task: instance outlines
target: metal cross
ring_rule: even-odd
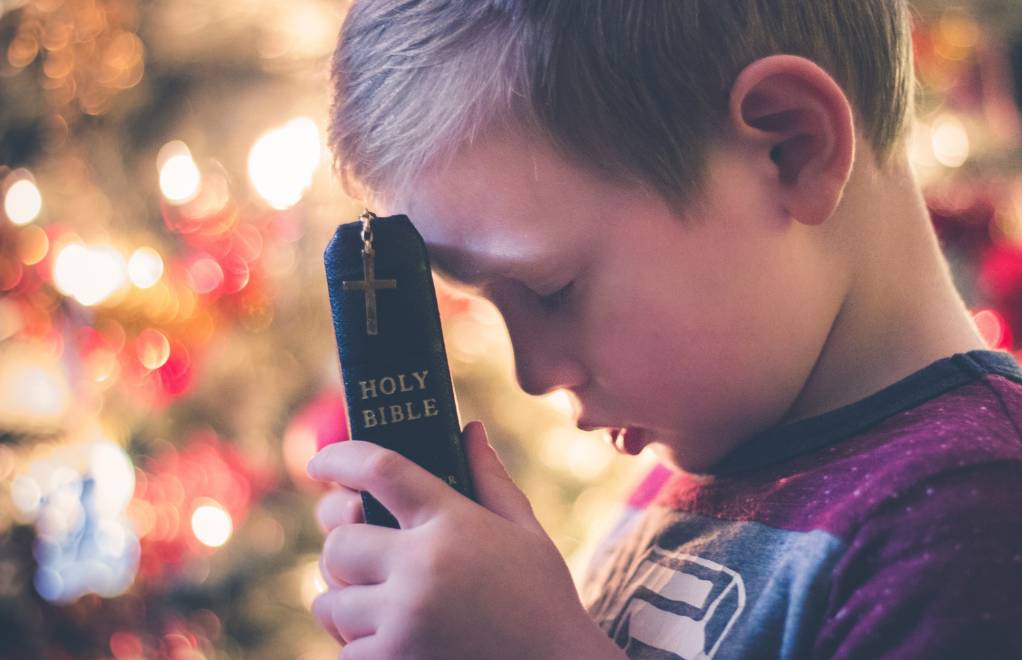
[[[365,295],[366,317],[366,326],[367,334],[374,336],[378,334],[376,289],[397,289],[397,281],[393,279],[375,279],[374,264],[374,253],[363,249],[362,256],[365,279],[360,281],[342,281],[343,290],[362,290]]]

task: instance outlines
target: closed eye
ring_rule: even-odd
[[[539,297],[539,302],[541,307],[548,311],[553,311],[563,307],[566,303],[574,285],[574,281],[570,283],[555,292],[551,294]]]

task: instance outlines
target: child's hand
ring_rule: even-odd
[[[465,430],[467,452],[479,504],[467,499],[433,475],[398,454],[371,443],[354,441],[327,446],[310,462],[308,470],[313,479],[336,482],[343,487],[324,496],[317,513],[322,525],[329,530],[321,562],[331,590],[317,598],[312,609],[322,625],[344,643],[344,660],[403,658],[489,658],[624,658],[623,654],[589,618],[580,602],[565,563],[535,517],[524,494],[514,484],[488,443],[481,423],[471,423]],[[363,524],[357,490],[368,490],[399,520],[401,530]]]

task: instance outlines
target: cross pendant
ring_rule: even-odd
[[[368,335],[374,336],[378,334],[376,289],[397,289],[397,282],[393,279],[386,279],[380,280],[375,278],[374,263],[374,253],[363,250],[362,255],[364,274],[365,279],[360,281],[342,281],[343,290],[360,290],[364,292],[366,312],[366,330]]]

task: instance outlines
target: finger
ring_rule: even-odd
[[[364,517],[361,498],[359,492],[340,486],[322,496],[319,500],[316,507],[316,517],[322,531],[326,533],[338,526],[348,524],[356,524],[364,522]]]
[[[542,527],[536,518],[528,499],[511,478],[505,467],[489,441],[483,423],[474,420],[466,426],[463,432],[463,438],[478,502],[483,506],[506,519],[529,528],[533,531],[545,535]]]
[[[385,641],[381,636],[376,634],[368,636],[362,637],[344,646],[341,653],[341,660],[379,660],[397,657],[393,651],[387,648]]]
[[[324,563],[324,555],[321,554],[318,562],[321,575],[324,581],[329,589],[340,589],[348,586],[348,584],[334,577],[327,569]]]
[[[330,600],[326,597],[330,592],[326,592],[316,597],[312,603],[311,610],[319,625],[337,641],[343,644],[344,640],[337,629],[333,621],[330,605]]]
[[[372,525],[358,524],[338,526],[328,534],[323,547],[322,560],[326,573],[342,583],[363,585],[383,582],[389,573],[388,558],[392,556],[398,530]]]
[[[313,479],[334,481],[350,489],[370,492],[394,515],[403,530],[417,526],[441,509],[440,502],[450,497],[461,497],[460,494],[434,475],[398,453],[373,443],[361,441],[350,441],[327,446],[314,456],[308,466],[308,473]]]
[[[379,619],[386,612],[383,589],[373,586],[352,586],[339,590],[331,590],[319,596],[316,601],[318,607],[328,610],[331,624],[345,644],[377,632]]]

